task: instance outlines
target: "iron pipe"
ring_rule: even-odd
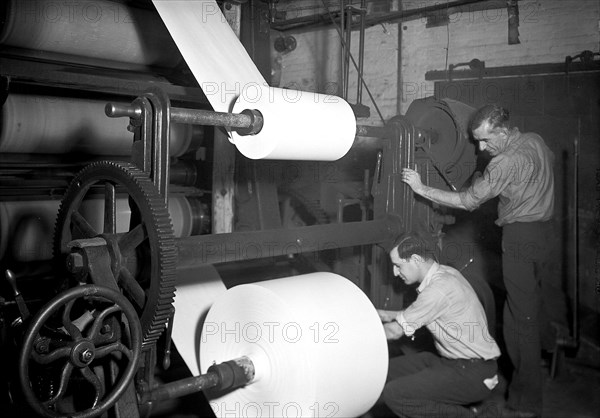
[[[141,394],[141,402],[145,403],[177,398],[209,389],[213,389],[217,391],[229,391],[244,386],[253,381],[255,374],[255,368],[253,363],[250,358],[243,356],[236,359],[216,364],[211,365],[208,369],[206,374],[183,379],[165,384],[159,386]]]
[[[164,400],[173,399],[212,388],[218,385],[219,381],[219,378],[216,373],[209,373],[207,374],[187,378],[161,385],[147,392],[142,393],[141,398],[141,403],[154,402]]]
[[[190,109],[175,107],[171,107],[171,119],[173,122],[180,123],[194,124],[216,126],[224,126],[234,128],[249,128],[252,123],[252,119],[250,115],[241,113],[237,114],[222,112],[218,112],[210,110],[194,109]]]

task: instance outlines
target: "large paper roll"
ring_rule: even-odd
[[[130,155],[134,135],[126,129],[129,123],[128,118],[110,118],[106,116],[104,109],[107,101],[74,98],[34,95],[10,94],[2,106],[0,140],[0,152],[11,153],[36,153],[45,154],[80,153],[92,155]],[[199,133],[198,127],[182,124],[171,124],[170,151],[172,156],[180,156],[186,152],[193,140],[193,136]]]
[[[4,18],[0,26],[0,45],[25,49],[31,53],[47,59],[53,58],[51,54],[60,54],[60,59],[75,62],[90,63],[106,67],[117,68],[136,66],[157,66],[171,68],[178,64],[181,59],[172,41],[159,18],[151,11],[127,6],[123,3],[106,0],[88,0],[66,1],[44,0],[4,0],[0,6],[0,13]]]
[[[198,353],[200,348],[201,332],[204,321],[213,302],[224,293],[227,289],[216,269],[211,264],[197,269],[177,269],[176,294],[173,305],[175,310],[172,332],[172,338],[179,353],[192,374],[196,376],[200,374],[199,359]]]
[[[16,260],[23,262],[39,260],[48,260],[52,258],[52,240],[57,215],[61,202],[57,200],[33,200],[29,201],[8,201],[0,202],[0,259],[4,258],[9,249],[12,257]],[[187,197],[181,196],[169,198],[168,208],[173,224],[175,237],[190,236],[195,229],[194,212]],[[85,200],[81,203],[80,212],[94,230],[100,234],[103,230],[104,220],[104,199],[94,198]],[[116,203],[116,232],[122,232],[129,231],[131,212],[127,198],[117,198]]]
[[[242,154],[251,159],[270,159],[330,161],[339,159],[346,154],[352,145],[356,134],[356,121],[350,105],[340,97],[300,91],[270,88],[231,28],[214,0],[152,0],[155,6],[188,65],[215,111],[238,113],[246,109],[255,109],[260,111],[264,118],[264,126],[257,135],[241,136],[233,132],[231,140]]]
[[[363,292],[346,278],[330,273],[315,273],[237,286],[228,290],[214,302],[204,321],[200,345],[200,367],[204,374],[212,364],[247,356],[253,361],[257,375],[251,384],[210,400],[211,407],[217,416],[259,416],[263,417],[284,416],[358,416],[369,410],[377,400],[383,388],[387,374],[388,356],[386,337],[376,310]]]
[[[17,260],[24,262],[36,260],[46,260],[52,258],[52,237],[55,222],[60,203],[58,200],[41,200],[39,201],[10,201],[0,202],[0,259],[4,258],[5,254],[9,249],[11,255]]]
[[[265,119],[262,129],[257,135],[242,136],[232,132],[232,141],[243,155],[252,159],[276,159],[329,161],[336,160],[344,156],[352,146],[356,132],[356,120],[350,105],[339,97],[308,92],[253,85],[244,89],[234,105],[233,112],[239,113],[246,109],[258,109]]]

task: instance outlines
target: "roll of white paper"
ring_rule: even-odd
[[[57,213],[61,202],[57,200],[41,200],[39,201],[6,201],[0,202],[0,259],[4,258],[6,251],[10,250],[12,256],[17,260],[27,262],[40,259],[45,260],[52,258],[52,236]]]
[[[214,0],[152,0],[155,6],[188,65],[215,111],[238,113],[246,109],[255,109],[260,111],[264,119],[263,129],[257,135],[241,136],[233,132],[231,140],[242,154],[251,159],[272,159],[334,161],[345,155],[353,144],[356,132],[356,121],[351,106],[341,98],[335,96],[269,87],[265,80],[234,33]]]
[[[176,296],[173,304],[175,311],[172,332],[172,338],[180,355],[194,377],[200,374],[199,361],[198,355],[201,331],[207,314],[213,302],[224,293],[227,289],[216,269],[211,264],[197,269],[177,269]]]
[[[356,132],[356,120],[350,105],[339,97],[308,92],[253,85],[244,89],[233,107],[234,113],[239,113],[246,109],[258,109],[264,118],[264,125],[257,135],[242,136],[232,132],[232,141],[243,155],[252,159],[272,159],[332,161],[343,157],[352,146]]]
[[[98,100],[37,95],[10,94],[2,107],[0,123],[0,153],[28,153],[45,154],[82,153],[92,155],[130,155],[134,135],[126,129],[129,123],[128,118],[110,118],[106,116],[104,109],[106,101]],[[180,156],[187,151],[193,139],[194,129],[191,125],[172,123],[170,133],[170,156]],[[113,102],[119,104],[128,104],[125,102]]]
[[[152,11],[134,7],[128,7],[122,2],[116,2],[109,0],[78,0],[73,2],[48,0],[4,0],[0,6],[0,14],[4,17],[0,30],[0,45],[24,49],[37,56],[48,59],[56,58],[51,54],[60,54],[59,59],[74,62],[90,63],[113,68],[125,68],[143,66],[157,66],[171,68],[178,64],[181,59],[160,20]]]
[[[251,384],[210,400],[210,404],[217,417],[232,416],[284,417],[289,416],[358,416],[369,410],[379,397],[386,379],[388,363],[387,341],[381,322],[373,305],[359,288],[343,277],[330,273],[314,273],[305,275],[236,286],[228,290],[214,302],[204,322],[200,344],[200,367],[204,374],[212,364],[247,356],[253,361],[257,375]]]
[[[56,219],[61,202],[57,200],[32,200],[30,201],[6,201],[0,202],[0,260],[6,255],[7,249],[11,249],[11,254],[17,261],[26,262],[40,260],[48,260],[52,258],[52,240]],[[168,207],[176,237],[190,236],[194,227],[192,209],[187,198],[183,196],[169,198]],[[105,200],[98,198],[83,200],[79,210],[88,223],[98,234],[102,233],[104,222],[104,210]],[[127,198],[117,198],[116,203],[116,232],[129,232],[131,212]]]

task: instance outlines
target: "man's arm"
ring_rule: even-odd
[[[386,337],[387,340],[396,340],[400,338],[405,334],[403,328],[398,322],[394,321],[392,322],[388,322],[383,324]]]
[[[377,311],[380,318],[383,323],[386,323],[394,321],[396,317],[400,314],[400,311],[396,311],[384,310],[378,309]]]
[[[402,181],[408,184],[415,193],[428,199],[438,204],[453,208],[468,210],[465,206],[460,198],[460,193],[441,190],[423,184],[419,173],[414,170],[405,167],[402,171]]]
[[[377,310],[379,316],[382,321],[384,328],[385,333],[388,340],[395,340],[401,338],[405,333],[403,328],[397,320],[397,317],[400,315],[401,311],[397,311],[381,310]]]

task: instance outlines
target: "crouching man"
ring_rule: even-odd
[[[498,381],[496,360],[501,354],[496,343],[489,333],[484,309],[472,287],[457,269],[436,263],[432,245],[426,240],[413,232],[397,238],[390,253],[394,274],[409,285],[418,283],[418,298],[403,311],[378,311],[384,326],[388,340],[396,340],[403,336],[412,337],[416,330],[424,326],[432,333],[437,353],[424,352],[396,357],[390,360],[387,382],[382,395],[387,406],[399,417],[473,417],[473,412],[466,405],[479,402],[488,397]]]

